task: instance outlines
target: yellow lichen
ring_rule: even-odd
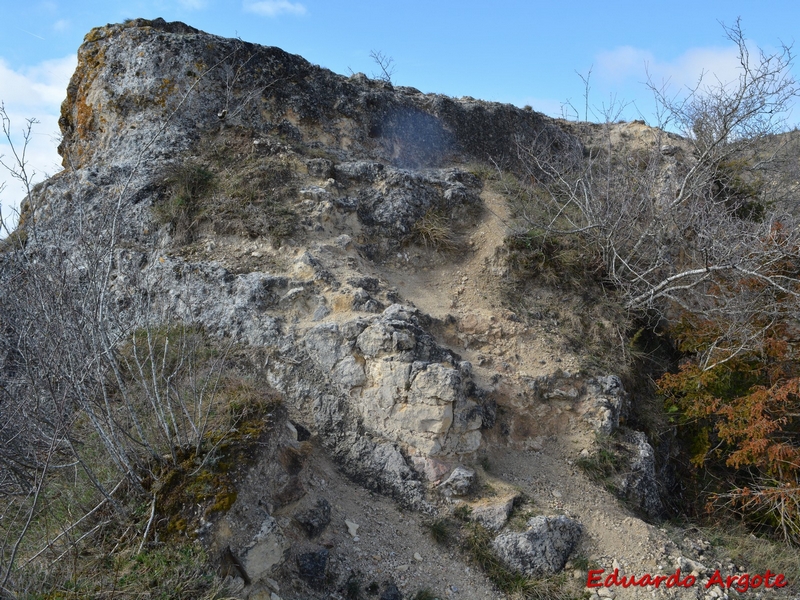
[[[95,27],[86,34],[84,38],[84,43],[89,43],[94,42],[105,37],[107,32],[107,27]]]

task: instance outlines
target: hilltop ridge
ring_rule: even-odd
[[[82,431],[101,448],[117,435],[123,441],[113,466],[143,489],[147,512],[132,528],[142,541],[200,544],[231,594],[246,599],[357,597],[372,590],[383,599],[408,598],[423,591],[466,599],[512,597],[469,556],[436,544],[429,532],[436,522],[476,528],[506,571],[542,579],[561,597],[582,597],[588,565],[631,573],[711,572],[724,559],[698,553],[696,539],[675,543],[657,523],[667,512],[663,498],[670,475],[645,434],[625,426],[636,398],[607,364],[625,365],[623,356],[588,357],[558,320],[574,307],[591,305],[568,287],[528,281],[515,292],[563,311],[534,314],[509,291],[517,284],[507,239],[520,232],[512,182],[531,175],[520,167],[520,148],[558,154],[565,164],[584,155],[584,143],[555,119],[508,105],[430,94],[357,75],[343,77],[281,50],[207,34],[182,23],[137,19],[94,29],[86,35],[61,113],[63,171],[34,188],[23,215],[24,249],[3,253],[0,287],[44,303],[58,297],[58,307],[47,313],[70,337],[69,357],[91,383],[85,398],[64,387]],[[160,393],[169,399],[178,381],[197,395],[177,393],[186,415],[169,416],[146,369],[169,364],[168,347],[196,371],[171,378]],[[577,467],[613,433],[619,464],[606,488]],[[704,598],[706,589],[614,589],[617,598]],[[653,130],[639,124],[618,124],[618,131],[644,145],[657,143]],[[233,425],[195,433],[234,406]],[[216,380],[210,400],[190,384]],[[617,343],[613,324],[590,324]],[[26,324],[23,311],[8,318],[9,330]],[[57,391],[67,377],[58,372],[51,378]]]

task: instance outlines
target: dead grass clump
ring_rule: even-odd
[[[485,163],[475,162],[477,163],[471,163],[466,166],[466,170],[483,181],[493,181],[499,179],[499,174],[497,169],[495,166]]]
[[[535,278],[543,285],[565,287],[577,292],[583,292],[602,284],[604,268],[599,251],[579,236],[562,237],[547,233],[541,230],[531,229],[524,233],[507,238],[505,244],[509,266],[522,278]]]
[[[296,231],[298,216],[293,204],[297,198],[296,163],[291,153],[272,151],[269,144],[254,144],[253,132],[238,130],[221,133],[213,139],[198,143],[192,157],[168,168],[163,176],[164,196],[154,205],[154,215],[160,223],[170,225],[177,244],[183,246],[190,244],[204,231],[252,238],[269,237],[276,246]]]
[[[201,600],[211,600],[226,596],[224,584],[208,566],[209,561],[201,545],[194,543],[172,544],[145,547],[138,553],[133,545],[120,551],[116,548],[115,537],[126,534],[124,529],[106,527],[95,544],[85,546],[75,560],[67,560],[18,572],[13,583],[18,597],[34,600],[77,600],[85,598],[189,598]]]
[[[458,246],[452,224],[449,218],[440,211],[433,209],[429,209],[423,216],[414,223],[412,230],[412,238],[419,243],[430,249],[441,251],[450,251],[455,250]]]
[[[692,527],[687,530],[680,528],[672,528],[668,530],[678,546],[688,538],[692,538],[690,531],[711,543],[711,551],[726,568],[725,563],[732,564],[737,569],[752,574],[764,574],[768,569],[773,573],[784,573],[788,585],[780,591],[787,597],[796,597],[800,592],[800,554],[795,547],[783,541],[757,536],[750,531],[740,522],[727,519],[705,527]]]
[[[532,229],[506,239],[503,250],[509,274],[503,290],[505,304],[516,313],[526,318],[528,322],[562,338],[566,344],[566,349],[581,358],[583,370],[589,373],[612,372],[625,375],[629,367],[631,353],[625,335],[630,328],[631,317],[619,300],[617,291],[606,283],[604,276],[603,262],[598,250],[593,248],[578,236],[560,237]]]
[[[453,536],[456,527],[453,522],[444,518],[437,519],[427,525],[432,538],[438,544],[446,546],[450,544],[453,540]]]
[[[170,225],[173,235],[183,244],[192,242],[204,208],[204,200],[213,188],[214,174],[205,166],[192,160],[173,165],[168,168],[164,176],[164,184],[167,189],[167,195],[154,205],[154,214],[159,223]]]

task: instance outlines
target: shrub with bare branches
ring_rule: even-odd
[[[777,347],[794,356],[800,301],[800,225],[787,200],[796,190],[796,177],[785,177],[785,168],[798,162],[785,159],[791,138],[785,134],[788,113],[800,90],[790,71],[792,56],[789,46],[771,54],[750,51],[739,22],[724,31],[738,50],[739,70],[737,81],[707,83],[705,78],[683,96],[670,96],[665,88],[650,84],[659,106],[659,128],[645,128],[637,143],[626,143],[624,126],[613,122],[613,114],[604,125],[585,127],[601,131],[602,143],[588,146],[582,160],[544,154],[522,145],[518,149],[536,190],[521,211],[528,228],[527,235],[546,249],[551,240],[575,239],[598,255],[602,280],[620,296],[626,309],[670,329],[688,361],[681,372],[662,381],[662,389],[672,394],[671,406],[690,417],[706,419],[709,448],[726,453],[728,467],[736,471],[755,469],[756,486],[746,487],[733,477],[735,490],[724,497],[742,500],[741,507],[774,506],[777,497],[790,507],[798,505],[798,423],[793,416],[798,400],[796,370],[774,354]],[[787,536],[797,539],[800,513],[795,509],[771,513]],[[696,458],[701,465],[712,456],[708,451]],[[732,379],[739,384],[719,385]]]

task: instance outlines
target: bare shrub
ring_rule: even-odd
[[[718,469],[707,490],[716,504],[774,526],[788,540],[799,540],[800,522],[797,407],[798,403],[796,357],[800,288],[800,226],[786,199],[797,189],[796,162],[791,162],[791,137],[785,134],[786,120],[799,89],[790,72],[792,53],[788,46],[772,54],[750,53],[739,23],[724,30],[738,50],[739,76],[733,83],[701,81],[684,95],[675,96],[651,83],[659,108],[660,128],[645,129],[636,144],[625,139],[627,126],[615,123],[610,113],[605,124],[580,126],[591,133],[583,160],[576,160],[555,152],[548,154],[520,145],[519,152],[535,190],[520,210],[541,257],[534,265],[540,269],[572,245],[591,249],[599,262],[594,272],[629,312],[669,332],[685,359],[679,373],[664,376],[658,383],[671,409],[682,415],[681,429],[689,435],[694,465]],[[667,133],[669,127],[682,135]]]
[[[776,318],[787,318],[797,306],[775,300],[782,296],[800,298],[797,276],[773,267],[796,256],[800,235],[793,216],[783,211],[778,201],[785,192],[765,184],[768,172],[784,145],[773,137],[782,127],[798,88],[788,71],[792,55],[787,47],[777,54],[750,56],[739,24],[725,31],[739,49],[740,73],[738,83],[705,85],[702,81],[679,101],[652,85],[660,104],[663,128],[650,130],[651,139],[644,147],[632,148],[615,139],[617,126],[611,120],[599,127],[602,142],[588,148],[583,161],[557,154],[543,154],[526,145],[518,147],[529,178],[538,190],[520,212],[540,246],[570,246],[580,240],[597,253],[602,269],[597,274],[622,297],[626,309],[672,319],[686,311],[713,317],[721,313],[743,315],[731,329],[724,332],[702,359],[706,368],[758,344],[760,331],[747,316],[771,311]],[[738,281],[750,277],[766,284],[757,294],[745,293]],[[663,130],[667,126],[677,127],[686,137],[678,139]]]

